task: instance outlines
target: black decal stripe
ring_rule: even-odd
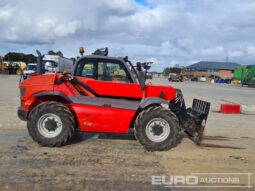
[[[69,99],[74,103],[88,105],[100,106],[104,107],[113,108],[117,108],[131,110],[137,110],[139,106],[140,101],[133,101],[122,99],[116,99],[97,97],[79,96],[70,96]]]
[[[81,82],[76,78],[74,77],[75,78],[71,79],[71,83],[73,83],[75,85],[79,85],[91,93],[96,96],[98,96],[98,94],[91,88],[87,85]]]

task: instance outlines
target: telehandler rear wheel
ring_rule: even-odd
[[[157,151],[168,150],[176,145],[178,140],[179,134],[179,128],[180,130],[178,119],[171,111],[164,108],[160,106],[153,106],[146,109],[139,114],[136,119],[135,124],[134,133],[139,142],[149,151]]]
[[[31,112],[28,119],[28,130],[31,137],[38,143],[43,146],[53,147],[65,145],[71,138],[74,132],[75,123],[73,115],[67,107],[60,103],[51,101],[49,102],[45,102],[35,107]]]

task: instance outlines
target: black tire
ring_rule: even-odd
[[[64,105],[60,103],[52,101],[48,101],[50,102],[45,102],[41,104],[40,104],[33,109],[29,115],[28,122],[28,128],[29,134],[32,138],[35,141],[39,144],[43,146],[53,147],[57,147],[65,145],[71,138],[74,133],[75,122],[74,119],[73,115],[68,108]],[[40,132],[39,122],[42,116],[49,115],[47,114],[58,116],[61,121],[61,131],[54,137],[48,137],[43,135],[42,130]],[[58,127],[55,126],[56,130]],[[53,123],[57,124],[55,121]],[[44,122],[45,123],[48,121]]]
[[[178,119],[174,113],[160,106],[152,106],[147,109],[143,110],[137,117],[135,123],[134,133],[137,140],[144,146],[146,150],[151,151],[157,151],[168,150],[175,146],[176,146],[177,143],[179,139],[179,132],[180,128],[179,124]],[[170,132],[165,139],[159,142],[157,140],[156,142],[149,138],[146,132],[147,125],[149,125],[150,124],[152,120],[156,120],[159,119],[163,119],[163,121],[167,123],[170,128]]]

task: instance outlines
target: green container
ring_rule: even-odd
[[[238,80],[242,81],[245,75],[246,71],[246,66],[240,66],[236,68],[235,67],[234,74],[234,80]]]
[[[242,84],[251,85],[251,86],[255,86],[255,65],[251,65],[246,67],[246,72],[245,70],[244,76],[242,82]]]

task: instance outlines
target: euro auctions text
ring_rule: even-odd
[[[184,176],[180,175],[171,176],[161,175],[154,175],[150,178],[152,178],[152,185],[162,186],[167,187],[214,187],[216,188],[223,187],[242,188],[240,187],[252,188],[251,184],[250,180],[251,180],[252,173],[192,173],[189,175]]]

